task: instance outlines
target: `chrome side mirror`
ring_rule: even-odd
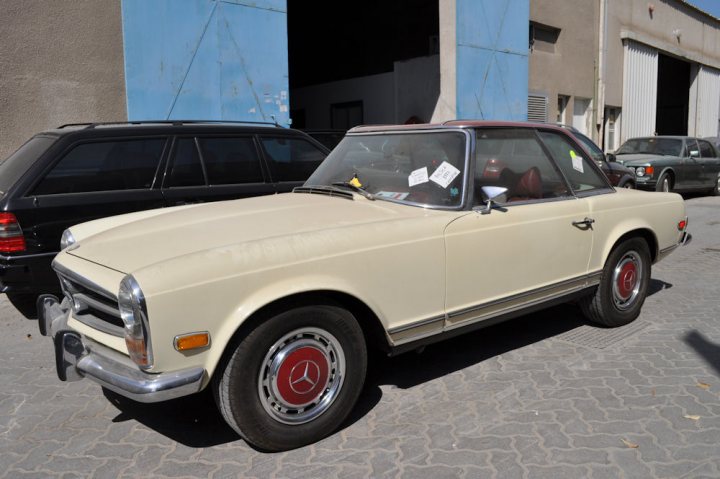
[[[700,155],[699,150],[690,150],[690,158],[698,158]]]
[[[490,186],[483,186],[481,189],[483,193],[487,199],[485,209],[481,210],[481,214],[488,214],[490,213],[497,198],[506,193],[508,189],[504,187]]]

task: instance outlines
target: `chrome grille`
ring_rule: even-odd
[[[124,325],[120,315],[117,299],[108,292],[103,290],[87,280],[76,275],[69,271],[60,271],[56,268],[64,295],[70,300],[73,312],[73,317],[84,324],[103,332],[120,337],[124,337]]]

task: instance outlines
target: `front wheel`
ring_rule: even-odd
[[[261,323],[242,339],[224,362],[214,380],[215,399],[222,414],[231,427],[250,444],[262,450],[273,451],[287,450],[312,443],[334,432],[348,415],[358,398],[363,385],[367,364],[367,353],[363,333],[355,317],[345,309],[329,305],[299,307],[277,315]]]
[[[665,192],[672,192],[672,179],[668,173],[663,173],[658,180],[656,187],[656,191]]]
[[[713,196],[720,196],[720,172],[715,180],[715,183],[713,187],[710,191],[710,195]]]
[[[614,327],[628,324],[638,317],[647,294],[650,278],[651,264],[649,248],[645,240],[641,238],[631,238],[618,245],[610,254],[604,267],[600,283],[594,293],[581,299],[580,306],[585,316],[590,320],[603,326]]]

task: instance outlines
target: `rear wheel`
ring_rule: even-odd
[[[710,195],[713,196],[720,196],[720,172],[715,180],[715,182],[714,186],[710,191]]]
[[[583,313],[590,320],[601,325],[611,327],[624,325],[633,321],[639,315],[646,296],[649,284],[651,263],[649,249],[645,240],[641,238],[631,238],[618,245],[609,256],[603,270],[600,284],[592,295],[582,298],[580,304]]]
[[[663,173],[658,180],[656,187],[656,191],[667,192],[672,192],[673,182],[672,177],[667,173]]]
[[[351,313],[339,307],[328,305],[299,307],[277,315],[258,325],[237,344],[235,349],[225,360],[214,381],[216,401],[222,414],[229,425],[249,443],[257,448],[270,451],[279,451],[299,447],[316,441],[334,432],[348,415],[358,398],[365,378],[367,359],[366,346],[361,328]]]

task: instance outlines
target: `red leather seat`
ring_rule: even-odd
[[[541,199],[543,195],[542,181],[540,172],[537,167],[532,167],[521,176],[512,192],[512,196],[507,201],[523,201],[535,199]]]

